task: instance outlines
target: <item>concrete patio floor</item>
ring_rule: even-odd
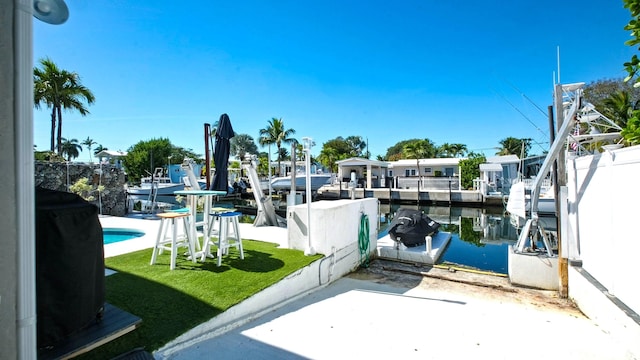
[[[264,301],[260,310],[240,304],[232,310],[237,316],[233,324],[220,327],[214,318],[153,353],[155,359],[343,359],[347,358],[440,359],[638,359],[637,345],[607,332],[585,316],[568,300],[560,299],[552,292],[514,287],[503,277],[413,265],[383,260],[374,260],[369,268],[359,270],[328,285],[292,298],[284,303],[274,304]],[[159,223],[155,220],[103,219],[103,227],[147,228],[148,234],[133,246],[126,246],[122,249],[105,249],[106,257],[131,250],[135,247],[152,246]],[[256,228],[249,224],[241,224],[242,238],[286,243],[286,229],[264,227]]]
[[[296,299],[250,322],[222,333],[193,333],[196,342],[170,345],[153,354],[158,359],[197,359],[208,358],[233,359],[514,359],[636,359],[626,343],[602,330],[566,300],[559,299],[551,293],[532,290],[515,290],[509,286],[498,285],[500,279],[491,279],[486,286],[475,282],[483,276],[475,276],[476,280],[468,280],[442,269],[430,269],[431,276],[411,275],[404,271],[389,270],[387,263],[380,264],[376,261],[371,265],[377,269],[359,271],[318,290]]]

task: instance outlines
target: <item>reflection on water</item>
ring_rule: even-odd
[[[520,224],[498,208],[496,209],[431,206],[401,205],[397,204],[380,204],[381,215],[380,222],[380,236],[386,235],[388,225],[392,221],[394,213],[401,207],[421,210],[431,218],[441,224],[440,230],[452,233],[452,239],[439,262],[452,263],[483,270],[506,274],[508,270],[507,263],[508,247],[516,242],[519,234]],[[555,229],[555,218],[540,219],[544,222],[547,230]]]
[[[508,272],[507,261],[508,247],[514,244],[518,239],[520,224],[499,208],[474,208],[454,207],[389,204],[380,204],[380,218],[379,237],[386,235],[388,226],[397,210],[401,207],[420,210],[424,212],[431,218],[441,224],[440,230],[452,233],[452,239],[439,262],[452,263],[468,267],[505,274]],[[256,207],[253,199],[232,199],[220,201],[220,205]],[[540,220],[546,230],[556,230],[555,218],[541,218]],[[243,222],[252,222],[253,216],[248,216]],[[171,205],[178,206],[185,206],[174,201]],[[278,208],[278,202],[274,200],[274,206]],[[287,204],[283,202],[283,206]]]

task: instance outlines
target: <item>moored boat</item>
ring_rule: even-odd
[[[324,173],[317,174],[310,174],[311,186],[311,191],[315,192],[324,185],[331,184],[332,174]],[[291,191],[291,176],[285,176],[283,177],[277,177],[271,180],[271,188],[276,191]],[[306,174],[300,173],[295,175],[295,182],[296,190],[306,190]]]

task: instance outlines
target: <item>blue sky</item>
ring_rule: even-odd
[[[630,36],[622,27],[631,19],[621,0],[550,1],[505,1],[501,0],[341,1],[196,1],[66,0],[71,14],[66,24],[54,26],[34,20],[34,66],[40,58],[49,57],[62,69],[77,72],[97,99],[86,118],[75,112],[63,112],[63,138],[83,140],[88,137],[111,150],[125,150],[142,140],[168,137],[173,144],[204,154],[204,123],[215,123],[223,112],[229,114],[235,133],[249,134],[257,141],[259,130],[266,127],[270,118],[282,118],[286,127],[296,130],[295,138],[310,137],[317,142],[311,153],[318,155],[324,142],[342,136],[359,135],[368,142],[373,159],[399,141],[414,138],[428,138],[436,144],[465,143],[470,150],[494,156],[500,140],[510,136],[534,139],[533,154],[548,148],[547,106],[551,104],[554,76],[558,76],[557,48],[560,52],[560,82],[567,83],[624,77],[623,65],[636,51],[623,44]],[[40,151],[49,149],[50,129],[49,109],[34,112],[34,141]],[[77,160],[89,160],[89,153],[85,150]]]

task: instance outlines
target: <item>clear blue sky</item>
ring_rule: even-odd
[[[554,76],[558,76],[557,49],[560,48],[560,82],[567,83],[624,77],[623,65],[636,51],[623,44],[630,36],[622,27],[631,19],[621,0],[539,1],[470,0],[450,1],[428,0],[404,1],[296,1],[198,1],[66,0],[71,14],[66,24],[54,26],[34,20],[34,66],[42,57],[50,57],[60,68],[79,73],[83,84],[92,90],[97,100],[85,118],[74,112],[63,112],[63,137],[81,141],[89,137],[110,150],[125,150],[141,140],[168,137],[173,144],[204,154],[204,123],[214,123],[222,113],[228,113],[236,133],[249,134],[257,141],[259,129],[266,127],[269,118],[282,118],[286,127],[296,129],[295,138],[310,137],[317,142],[311,153],[318,155],[324,142],[340,136],[360,135],[367,141],[373,158],[384,153],[398,141],[426,137],[438,145],[445,143],[465,143],[470,150],[494,156],[500,140],[507,137],[530,138],[542,144],[532,147],[532,153],[539,153],[548,146],[546,107],[551,104]],[[34,141],[40,151],[49,149],[50,129],[49,109],[34,112]],[[86,149],[77,160],[89,160]]]

